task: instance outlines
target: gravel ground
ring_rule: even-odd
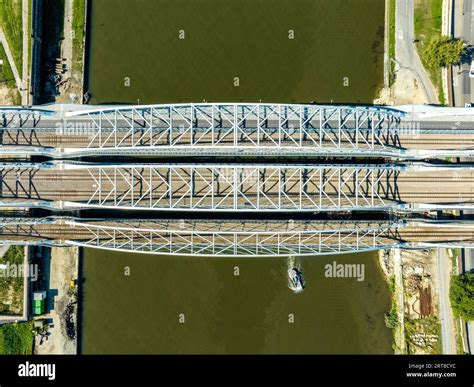
[[[78,249],[74,247],[69,248],[51,248],[50,293],[57,293],[54,297],[54,307],[50,312],[41,318],[52,319],[53,326],[48,329],[50,335],[40,344],[41,340],[41,336],[37,335],[35,342],[35,354],[77,354],[77,304],[74,305],[74,310],[73,319],[76,330],[75,339],[69,339],[66,330],[66,323],[64,315],[68,304],[75,301],[76,297],[70,293],[73,288],[70,285],[71,280],[77,279],[78,271]]]

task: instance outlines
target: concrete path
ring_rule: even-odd
[[[423,66],[414,43],[414,2],[411,0],[396,0],[395,31],[395,58],[397,70],[402,69],[407,69],[411,71],[423,90],[426,96],[428,103],[438,103],[438,99],[436,91],[433,84],[430,79]]]
[[[439,298],[441,331],[442,345],[442,354],[456,354],[456,349],[454,339],[454,328],[453,326],[454,320],[449,298],[450,276],[450,272],[449,257],[445,248],[438,248],[436,260],[438,283],[439,288],[438,290]]]
[[[62,75],[62,85],[59,89],[60,95],[56,99],[57,102],[75,102],[75,94],[72,86],[74,85],[73,74],[73,41],[74,35],[73,24],[73,0],[65,0],[64,19],[64,27],[63,34],[64,38],[61,42],[61,57],[65,60],[66,70]]]
[[[7,58],[12,69],[13,74],[19,91],[23,88],[23,84],[19,74],[18,70],[8,43],[3,31],[4,30],[0,28],[0,41],[3,46],[7,56]]]
[[[73,16],[73,0],[65,0],[64,31],[64,39],[62,42],[62,54],[63,58],[66,58],[67,62],[67,73],[65,74],[65,78],[69,77],[72,67],[72,50],[73,30],[72,26]]]

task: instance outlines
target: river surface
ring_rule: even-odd
[[[200,101],[331,102],[371,103],[382,81],[384,2],[380,0],[116,0],[92,0],[88,57],[87,86],[93,97],[91,103],[152,103]],[[301,263],[307,285],[304,292],[295,295],[287,286],[287,258],[246,259],[221,259],[155,256],[85,249],[82,265],[83,285],[81,348],[82,353],[391,353],[392,332],[384,326],[384,314],[390,308],[390,294],[377,262],[377,253],[303,258]],[[353,278],[325,278],[325,265],[334,261],[341,263],[361,263],[365,265],[365,280],[360,282]],[[241,275],[233,275],[237,265]],[[180,30],[184,31],[184,39],[179,39]],[[130,275],[125,275],[126,266],[130,268]],[[289,30],[293,30],[293,39],[289,39]]]
[[[347,255],[310,257],[300,260],[307,285],[303,292],[295,293],[288,288],[286,258],[239,259],[220,259],[158,256],[111,252],[89,249],[85,253],[83,268],[84,288],[82,352],[87,353],[391,353],[391,332],[384,324],[384,313],[389,309],[390,299],[386,283],[377,263],[377,253],[351,254]],[[365,279],[359,282],[354,278],[325,278],[325,265],[334,261],[341,263],[359,263],[365,265]],[[239,276],[234,275],[236,265],[239,269]],[[290,323],[291,313],[295,321]]]
[[[384,0],[99,0],[92,0],[88,63],[88,88],[93,97],[91,103],[121,102],[144,103],[201,102],[205,100],[213,102],[311,102],[350,102],[371,103],[383,80],[384,20]]]

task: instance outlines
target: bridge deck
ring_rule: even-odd
[[[468,208],[474,206],[474,168],[441,168],[430,166],[421,167],[380,165],[375,166],[353,165],[302,166],[298,165],[263,165],[247,166],[225,165],[134,165],[25,164],[14,166],[6,165],[0,167],[1,179],[1,202],[3,206],[43,206],[81,208],[110,208],[164,210],[225,211],[312,211],[405,208],[409,206],[416,208]]]
[[[216,222],[188,221],[153,221],[129,220],[103,221],[64,219],[30,219],[23,220],[2,220],[0,227],[0,235],[4,243],[73,244],[89,247],[140,252],[185,255],[252,256],[286,255],[290,254],[309,255],[341,253],[399,247],[417,247],[427,245],[465,244],[474,245],[474,229],[473,225],[453,224],[426,224],[422,223],[406,224],[371,222],[271,222],[235,221]]]
[[[393,156],[422,158],[436,155],[441,150],[444,155],[470,151],[474,154],[474,126],[471,121],[425,119],[413,120],[397,109],[304,105],[230,104],[199,104],[195,105],[166,105],[106,108],[95,107],[92,111],[86,112],[79,110],[67,113],[39,114],[31,112],[8,110],[3,113],[3,123],[0,127],[2,153],[9,153],[17,151],[46,154],[53,157],[75,157],[88,154],[183,155],[221,154],[230,155],[310,155],[315,156],[336,155]]]

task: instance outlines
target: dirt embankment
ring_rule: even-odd
[[[400,69],[397,73],[396,79],[392,86],[383,88],[380,92],[378,98],[374,100],[374,104],[387,105],[421,104],[426,104],[428,101],[423,90],[418,83],[418,82],[411,71],[407,69]]]
[[[396,277],[396,251],[387,251],[380,254],[380,263],[389,283],[392,283],[393,299],[397,303],[398,323],[394,331],[394,342],[398,353],[419,354],[436,354],[441,353],[441,344],[437,289],[436,285],[436,262],[434,250],[401,250],[399,263],[402,268],[399,272],[400,280],[394,287],[395,281],[391,279]]]

